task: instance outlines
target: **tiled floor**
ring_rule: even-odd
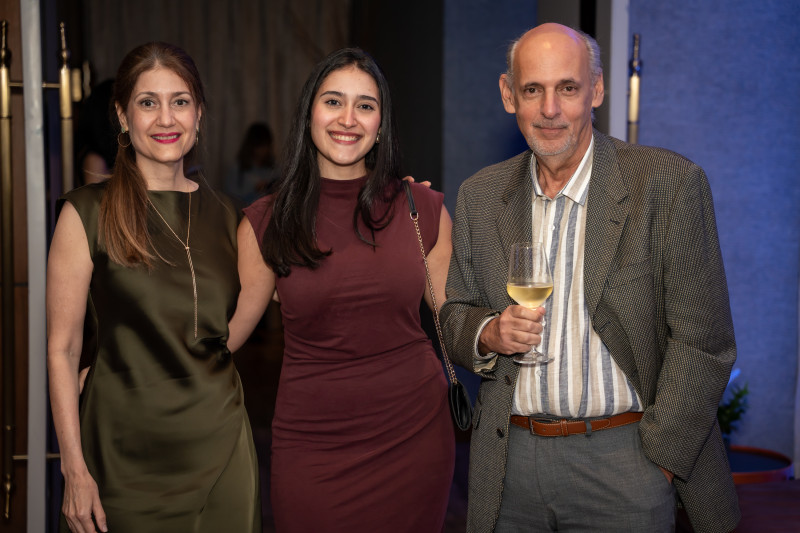
[[[247,343],[234,357],[244,388],[246,405],[250,418],[259,459],[262,499],[263,533],[275,532],[269,496],[270,426],[274,407],[283,349],[279,312],[276,306],[271,305],[262,324]],[[456,463],[444,533],[462,533],[465,529],[467,484],[467,471],[469,447],[466,435],[459,435],[456,448]]]

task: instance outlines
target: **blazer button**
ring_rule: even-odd
[[[504,378],[506,384],[509,385],[512,383],[510,376],[506,375]]]
[[[504,433],[502,429],[501,428],[497,428],[497,433],[500,438],[502,438],[504,437]]]

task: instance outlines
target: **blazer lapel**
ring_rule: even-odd
[[[586,303],[591,317],[595,313],[607,278],[611,262],[616,254],[621,234],[629,213],[628,192],[620,173],[613,144],[606,136],[595,130],[594,135],[595,142],[592,172],[589,186],[585,240],[584,277]]]
[[[497,216],[497,226],[503,249],[506,254],[505,261],[512,244],[516,242],[528,242],[532,239],[531,218],[532,187],[530,169],[531,152],[527,151],[518,161],[516,165],[509,168],[509,178],[502,196],[505,207]]]

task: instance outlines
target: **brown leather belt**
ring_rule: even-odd
[[[602,430],[614,428],[634,423],[640,421],[643,416],[643,412],[626,412],[608,418],[591,420],[573,419],[548,420],[539,418],[514,415],[510,416],[510,423],[531,431],[532,434],[549,437],[567,436],[575,434],[584,434]]]

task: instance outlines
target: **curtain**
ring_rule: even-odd
[[[166,41],[184,48],[195,61],[205,85],[208,104],[204,144],[206,149],[203,158],[206,178],[213,186],[220,186],[228,168],[232,165],[246,128],[254,121],[263,121],[271,126],[278,155],[289,129],[291,119],[300,90],[313,65],[328,53],[348,43],[351,0],[158,0],[84,0],[84,49],[96,81],[112,77],[125,54],[137,45],[154,40]]]

